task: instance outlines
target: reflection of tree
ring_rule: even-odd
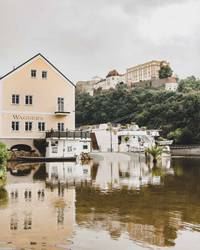
[[[7,190],[1,187],[0,188],[0,204],[2,205],[6,205],[8,202],[8,195]]]
[[[33,179],[36,180],[45,180],[46,178],[47,173],[46,175],[46,169],[45,164],[42,164],[36,171],[33,176]]]
[[[5,164],[0,163],[0,188],[4,186],[6,182],[6,168]]]

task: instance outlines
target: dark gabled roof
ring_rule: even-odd
[[[4,79],[6,77],[17,70],[21,67],[23,66],[35,58],[39,56],[40,56],[49,64],[61,75],[75,87],[76,87],[72,81],[70,80],[58,69],[45,57],[40,53],[37,54],[28,60],[17,67],[15,68],[11,71],[1,77],[0,76],[0,80]]]

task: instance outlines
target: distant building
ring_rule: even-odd
[[[178,88],[178,84],[176,79],[172,77],[170,78],[168,78],[165,84],[165,90],[169,91],[173,91],[176,92]]]
[[[107,75],[106,78],[101,80],[95,84],[94,85],[94,90],[99,90],[97,89],[104,90],[108,90],[112,88],[115,89],[118,84],[124,84],[126,79],[125,74],[120,74],[116,71],[118,70],[114,70],[110,71]]]
[[[87,93],[91,95],[92,97],[93,95],[94,89],[94,85],[98,82],[102,80],[103,79],[97,76],[93,77],[91,80],[85,81],[78,81],[76,85],[76,93]]]
[[[154,60],[149,62],[135,66],[127,69],[126,76],[126,81],[127,85],[131,86],[135,83],[142,81],[146,81],[159,78],[159,72],[161,65],[166,64],[168,63],[165,61],[160,61]]]

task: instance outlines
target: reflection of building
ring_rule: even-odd
[[[29,249],[32,241],[36,245],[37,249],[41,249],[44,247],[51,250],[57,243],[66,243],[66,237],[71,237],[72,235],[74,219],[74,213],[75,189],[65,189],[59,196],[59,192],[58,188],[50,189],[45,189],[45,182],[32,182],[28,177],[20,177],[20,183],[18,180],[19,177],[15,177],[8,175],[8,183],[6,187],[9,197],[9,202],[6,209],[2,208],[0,211],[0,219],[1,223],[0,232],[0,241],[8,242],[12,241],[13,246],[22,248]]]
[[[129,156],[119,154],[115,154],[111,157],[105,153],[104,160],[99,162],[99,166],[97,171],[96,178],[93,185],[94,185],[104,191],[108,191],[112,189],[121,189],[125,187],[129,189],[139,189],[144,186],[150,185],[158,185],[162,184],[161,175],[169,174],[173,174],[173,169],[170,168],[170,157],[166,158],[162,161],[161,166],[160,172],[155,172],[152,165],[147,165],[143,156],[139,154],[134,156],[134,158],[130,159]],[[120,160],[120,159],[123,155],[123,165]]]
[[[130,238],[135,241],[144,243],[147,245],[165,246],[166,245],[164,231],[162,226],[159,227],[161,228],[157,228],[153,225],[149,225],[136,223],[131,223],[131,222],[127,224],[127,230]]]
[[[46,163],[46,167],[47,179],[46,178],[47,183],[51,183],[54,184],[59,183],[63,183],[70,184],[70,183],[74,184],[82,182],[87,182],[91,181],[91,166],[88,164],[78,164],[74,162],[62,162],[58,163],[50,162],[51,163]]]
[[[45,131],[52,129],[64,130],[68,129],[73,130],[75,127],[75,87],[71,81],[65,76],[41,54],[38,54],[2,77],[0,79],[0,138],[10,146],[14,144],[28,144],[32,147],[33,139],[41,138],[45,138]]]

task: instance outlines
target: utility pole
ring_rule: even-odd
[[[110,123],[108,123],[110,134],[110,151],[113,152],[112,139],[112,124]]]

